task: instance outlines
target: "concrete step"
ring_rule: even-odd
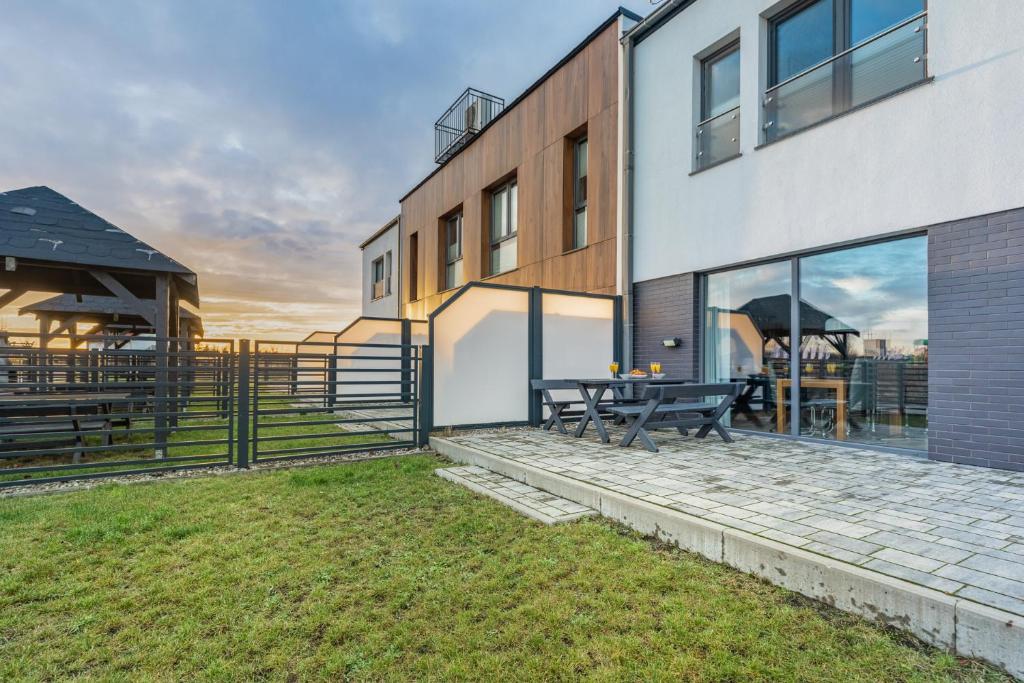
[[[585,517],[597,515],[597,511],[593,509],[551,494],[508,477],[477,466],[462,466],[436,469],[435,474],[444,479],[461,485],[475,492],[493,499],[526,516],[548,525],[569,522]]]

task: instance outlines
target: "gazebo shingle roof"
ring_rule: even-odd
[[[38,186],[0,193],[0,255],[27,259],[139,271],[162,272],[194,276],[191,270],[116,226],[48,187]]]

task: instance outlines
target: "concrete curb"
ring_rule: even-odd
[[[1024,618],[931,589],[732,528],[515,461],[479,451],[443,438],[430,438],[432,449],[459,463],[479,466],[599,511],[604,516],[624,524],[640,532],[756,576],[783,587],[876,622],[908,631],[927,643],[963,656],[986,660],[1024,681]]]
[[[435,474],[441,478],[464,487],[474,492],[489,498],[513,509],[523,515],[549,526],[557,524],[571,522],[586,517],[594,516],[598,514],[597,510],[592,509],[555,518],[521,504],[517,501],[502,495],[466,479],[445,468],[435,469]]]

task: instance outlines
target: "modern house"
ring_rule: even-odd
[[[633,161],[626,178],[627,310],[633,366],[659,361],[672,376],[745,382],[747,388],[731,419],[733,428],[928,453],[930,458],[1024,471],[1024,326],[1024,124],[1024,42],[1024,10],[1016,0],[995,0],[979,5],[955,0],[668,0],[623,38],[628,103],[623,155]]]
[[[396,216],[383,226],[360,245],[363,277],[361,315],[365,317],[377,317],[396,318],[400,316],[399,294],[400,290],[399,281],[400,267],[399,232],[400,216]]]
[[[487,280],[501,284],[537,286],[596,293],[617,293],[624,285],[619,265],[621,169],[619,151],[622,119],[620,93],[621,56],[620,37],[640,17],[620,8],[528,89],[511,103],[473,88],[465,91],[435,124],[435,160],[439,166],[401,199],[399,292],[401,317],[423,319],[467,281]]]

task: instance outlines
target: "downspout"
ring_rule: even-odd
[[[634,192],[633,138],[634,124],[633,87],[633,53],[634,47],[632,35],[627,34],[622,41],[621,89],[620,96],[623,115],[621,155],[622,173],[624,185],[622,196],[620,221],[622,226],[620,260],[623,300],[623,370],[627,371],[634,366],[634,351],[633,347],[634,335],[633,237],[634,225],[632,208]]]

